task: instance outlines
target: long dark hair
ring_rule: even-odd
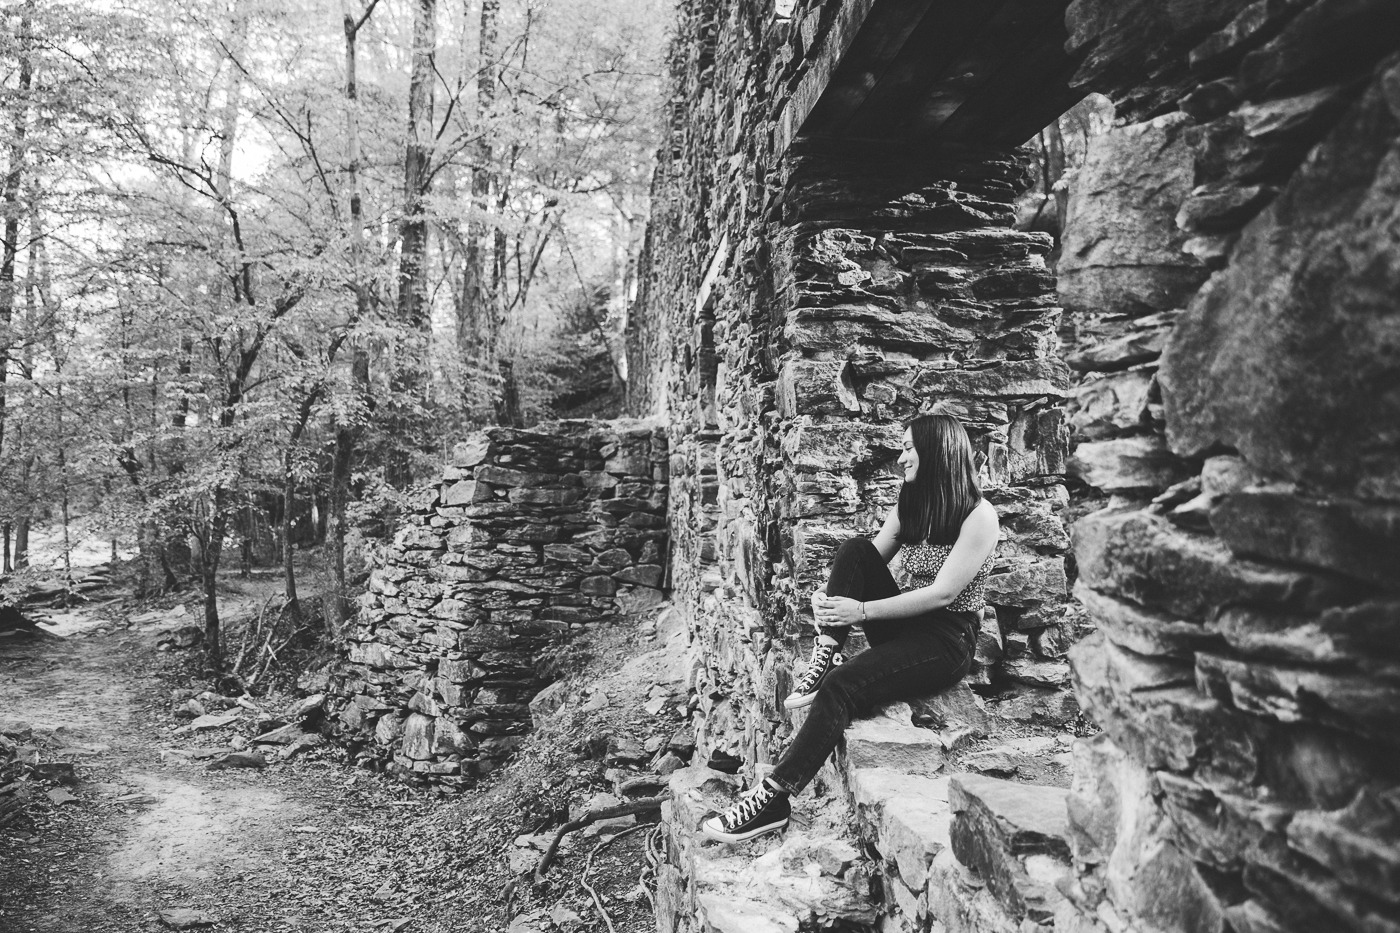
[[[957,419],[949,415],[931,414],[914,418],[908,426],[919,462],[914,479],[904,483],[898,498],[899,540],[903,543],[953,544],[956,540],[963,522],[981,500],[974,464],[972,445],[965,429]]]

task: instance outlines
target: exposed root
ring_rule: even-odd
[[[668,793],[654,797],[641,799],[613,807],[586,813],[577,819],[564,824],[560,827],[550,845],[541,858],[535,869],[534,877],[535,883],[542,883],[546,872],[557,854],[558,848],[564,836],[599,820],[614,818],[627,815],[659,810],[661,804],[671,797]]]
[[[599,913],[608,929],[609,933],[615,933],[611,918],[597,892],[588,882],[588,876],[594,856],[602,849],[618,839],[644,828],[646,824],[641,824],[622,831],[598,843],[589,854],[586,859],[580,877],[580,885],[590,894]]]

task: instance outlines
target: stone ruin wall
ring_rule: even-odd
[[[495,769],[519,746],[530,725],[529,700],[552,679],[549,649],[584,627],[660,603],[666,572],[667,437],[653,421],[557,421],[526,430],[494,427],[460,442],[440,480],[418,493],[389,550],[373,571],[332,683],[334,727],[363,760],[375,761],[407,780],[458,786]]]
[[[1059,271],[1066,371],[1053,360],[1051,284],[1033,269],[1047,246],[1000,221],[1016,181],[1010,153],[898,166],[884,153],[842,153],[789,150],[784,112],[803,89],[812,49],[840,4],[799,3],[791,18],[774,20],[765,4],[715,1],[682,10],[671,145],[662,152],[647,304],[667,312],[636,331],[634,373],[653,362],[667,378],[636,397],[673,418],[672,492],[681,603],[692,610],[701,745],[762,763],[786,735],[779,708],[799,645],[802,588],[815,583],[830,545],[849,528],[869,532],[896,482],[881,471],[916,391],[968,417],[992,468],[1007,464],[1000,508],[1028,572],[1016,588],[1057,612],[1068,577],[1097,631],[1072,650],[1075,694],[1102,734],[1078,744],[1066,826],[1073,873],[1062,882],[1053,928],[1074,931],[1400,931],[1400,520],[1396,315],[1400,296],[1400,7],[1378,0],[1232,0],[1220,3],[1077,0],[1068,7],[1069,50],[1083,61],[1075,82],[1116,100],[1120,125],[1098,142],[1074,185]],[[1061,471],[1102,508],[1074,523],[1071,572],[1058,574]],[[1010,294],[980,276],[969,243],[1003,248]],[[1008,635],[1037,608],[1008,604],[1003,588],[998,609]],[[939,915],[955,929],[1002,929],[954,907]],[[1042,642],[1084,631],[1069,607]],[[940,304],[940,315],[906,315],[921,299]],[[1016,368],[1042,378],[1002,382]]]
[[[1070,47],[1086,58],[1078,79],[1118,100],[1120,126],[1098,141],[1074,189],[1058,277],[1077,343],[1069,364],[1084,376],[1073,391],[1072,420],[1081,439],[1071,468],[1109,501],[1073,526],[1079,594],[1100,631],[1071,652],[1079,701],[1104,734],[1077,747],[1069,826],[1077,873],[1069,911],[1056,929],[1208,931],[1400,930],[1400,522],[1400,361],[1400,6],[1378,2],[1080,3],[1069,7]],[[1153,52],[1144,57],[1140,37],[1155,32]]]
[[[641,315],[634,319],[631,372],[660,372],[665,383],[635,390],[637,411],[665,412],[671,424],[671,504],[676,596],[691,625],[699,749],[768,763],[790,733],[790,716],[780,707],[812,631],[807,601],[841,539],[853,533],[873,534],[899,489],[894,467],[904,420],[923,410],[947,411],[965,420],[983,459],[982,480],[1006,527],[991,588],[997,617],[985,627],[974,681],[997,685],[1007,715],[1068,720],[1076,714],[1063,655],[1085,624],[1067,593],[1065,508],[1069,371],[1056,357],[1057,304],[1047,262],[1049,236],[1012,230],[1015,197],[1027,182],[1025,158],[1015,150],[871,154],[802,144],[791,148],[793,101],[813,92],[811,51],[842,14],[838,3],[802,3],[785,19],[763,1],[682,4],[671,69],[677,83],[669,137],[657,171]]]

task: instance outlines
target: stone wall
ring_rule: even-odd
[[[983,481],[1006,526],[994,589],[998,621],[984,630],[978,677],[1002,713],[1059,717],[1060,652],[1093,627],[1072,653],[1077,700],[1103,733],[1078,744],[1066,822],[1027,820],[1044,849],[1027,856],[1014,832],[996,844],[991,804],[1045,815],[999,787],[974,800],[961,777],[927,813],[882,768],[865,783],[849,761],[824,780],[845,787],[859,826],[850,851],[885,853],[880,867],[783,841],[747,889],[789,898],[780,866],[803,866],[839,900],[880,873],[878,922],[858,900],[844,922],[894,929],[1132,931],[1400,930],[1400,652],[1400,349],[1400,7],[1390,0],[1072,0],[1065,22],[1078,88],[1113,98],[1121,124],[1098,142],[1074,187],[1059,272],[1067,367],[1055,358],[1056,303],[1043,239],[1009,227],[1021,170],[1012,149],[793,139],[824,47],[871,3],[798,2],[787,16],[756,0],[709,0],[683,6],[675,49],[672,130],[658,169],[646,301],[633,361],[658,373],[636,404],[669,413],[677,594],[691,626],[699,746],[714,762],[757,769],[781,747],[790,726],[779,705],[804,644],[805,599],[842,536],[873,531],[899,482],[889,469],[902,419],[919,410],[953,411],[968,422],[983,460]],[[676,783],[665,929],[747,929],[718,884],[742,869],[686,841],[705,808],[731,794],[707,771]],[[1064,527],[1066,476],[1100,508],[1076,522],[1069,564]],[[932,767],[941,746],[918,729],[920,766]],[[833,921],[805,906],[787,927]]]
[[[531,722],[527,703],[551,678],[548,649],[582,627],[659,603],[666,572],[666,438],[654,422],[625,421],[560,421],[525,430],[493,427],[455,446],[452,462],[439,482],[419,492],[383,562],[373,572],[333,681],[334,726],[352,747],[405,778],[454,785],[494,770],[520,743]]]
[[[1400,431],[1400,92],[1400,7],[1382,2],[1080,3],[1070,7],[1071,44],[1087,57],[1079,79],[1117,99],[1125,123],[1101,141],[1073,196],[1060,288],[1082,342],[1069,363],[1089,375],[1075,390],[1076,475],[1110,497],[1110,507],[1081,519],[1073,528],[1080,594],[1100,632],[1071,653],[1079,701],[1105,733],[1077,747],[1069,827],[1078,876],[1056,930],[1240,931],[1400,930],[1400,652]],[[1137,29],[1158,29],[1147,56]]]
[[[824,41],[849,12],[840,3],[799,3],[789,19],[757,0],[683,4],[672,66],[677,88],[669,140],[657,171],[644,306],[635,318],[663,315],[646,333],[670,335],[669,343],[634,345],[633,372],[652,365],[664,378],[671,433],[671,510],[678,602],[692,622],[699,749],[736,756],[752,766],[770,761],[792,728],[780,705],[812,630],[808,601],[840,539],[875,532],[901,483],[893,466],[904,421],[922,411],[959,415],[974,437],[985,491],[1002,513],[1005,532],[991,586],[997,617],[985,626],[977,679],[1019,716],[1074,717],[1063,653],[1084,626],[1067,593],[1067,535],[1057,513],[1069,502],[1063,480],[1069,439],[1063,406],[1070,375],[1055,351],[1059,312],[1046,262],[1050,237],[1013,230],[1014,200],[1027,181],[1025,158],[1016,148],[909,147],[881,151],[792,138],[794,110]]]

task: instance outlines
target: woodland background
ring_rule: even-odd
[[[32,528],[57,528],[60,564],[79,537],[135,544],[143,593],[199,584],[218,667],[216,576],[222,561],[284,564],[288,602],[297,603],[293,548],[323,544],[334,591],[326,606],[332,626],[344,618],[346,536],[391,519],[397,495],[440,461],[454,439],[482,423],[520,424],[555,415],[614,413],[622,392],[621,318],[634,283],[657,129],[665,19],[662,0],[314,0],[292,4],[254,0],[25,2],[5,7],[0,35],[0,522],[6,587],[23,588]]]
[[[205,652],[214,671],[223,668],[217,578],[221,569],[280,566],[287,611],[300,612],[297,551],[315,555],[317,615],[337,634],[374,541],[389,533],[405,490],[438,469],[456,439],[478,426],[619,413],[627,374],[621,336],[637,279],[655,150],[669,114],[664,95],[670,0],[85,0],[25,0],[0,10],[0,605],[19,600],[41,574],[73,587],[73,548],[93,541],[128,560],[139,596],[195,587],[202,594]],[[1087,143],[1112,117],[1106,101],[1090,99],[1032,140],[1038,179],[1023,203],[1022,226],[1059,233],[1067,182]],[[34,530],[45,530],[46,566],[30,558]]]

